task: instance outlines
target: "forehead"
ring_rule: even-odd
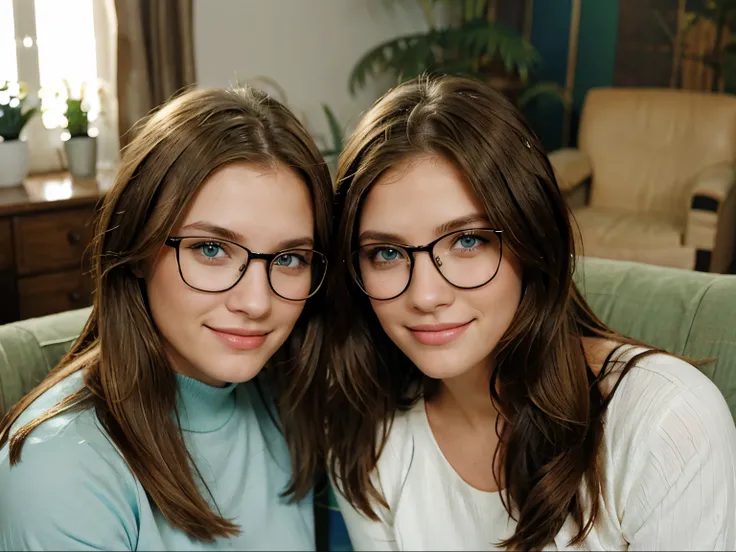
[[[359,228],[361,232],[367,229],[393,233],[407,237],[416,236],[419,241],[427,238],[427,229],[433,229],[446,222],[473,214],[485,214],[485,209],[459,170],[443,157],[434,154],[410,158],[385,172],[371,187],[366,195],[360,217]]]
[[[180,225],[185,225],[197,221],[206,221],[242,234],[246,237],[256,236],[261,237],[271,235],[278,240],[295,234],[312,236],[313,216],[312,204],[308,187],[294,171],[283,165],[265,168],[243,163],[227,165],[213,173],[202,185],[181,218]]]

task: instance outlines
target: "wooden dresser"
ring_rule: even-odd
[[[11,188],[0,188],[0,324],[83,307],[90,304],[92,287],[85,254],[93,236],[94,215],[98,202],[112,183],[113,173],[104,171],[95,179],[84,180],[74,179],[64,173],[30,176],[22,186]]]

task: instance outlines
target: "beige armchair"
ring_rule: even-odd
[[[585,99],[578,139],[578,149],[561,149],[549,155],[562,190],[567,197],[580,230],[581,255],[722,273],[727,272],[732,262],[736,227],[736,98],[725,95],[662,89],[592,89]]]

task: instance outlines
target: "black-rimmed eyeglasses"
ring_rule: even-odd
[[[326,275],[327,259],[323,254],[312,249],[299,248],[287,249],[273,253],[256,253],[237,243],[225,239],[191,236],[193,237],[169,237],[164,244],[175,249],[180,276],[189,287],[199,291],[215,293],[228,291],[238,284],[244,275],[251,261],[262,260],[266,263],[269,286],[278,297],[292,301],[303,301],[314,295],[319,289]]]
[[[445,280],[453,286],[462,289],[474,289],[484,286],[496,276],[500,265],[502,254],[502,231],[484,228],[455,231],[442,236],[423,246],[410,246],[392,243],[371,243],[363,245],[353,254],[353,275],[357,283],[364,293],[375,300],[389,300],[398,297],[408,289],[412,278],[416,253],[427,251],[435,267]]]

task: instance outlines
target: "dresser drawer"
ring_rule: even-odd
[[[11,229],[10,220],[5,218],[0,218],[0,270],[1,270],[13,267],[13,249]]]
[[[67,268],[81,268],[82,257],[93,236],[93,224],[94,210],[88,208],[61,211],[36,215],[19,216],[14,219],[15,255],[17,271],[20,275],[24,275]]]
[[[91,304],[92,283],[90,277],[78,269],[39,276],[24,277],[18,280],[19,310],[21,319],[31,318],[68,310],[81,308]]]

